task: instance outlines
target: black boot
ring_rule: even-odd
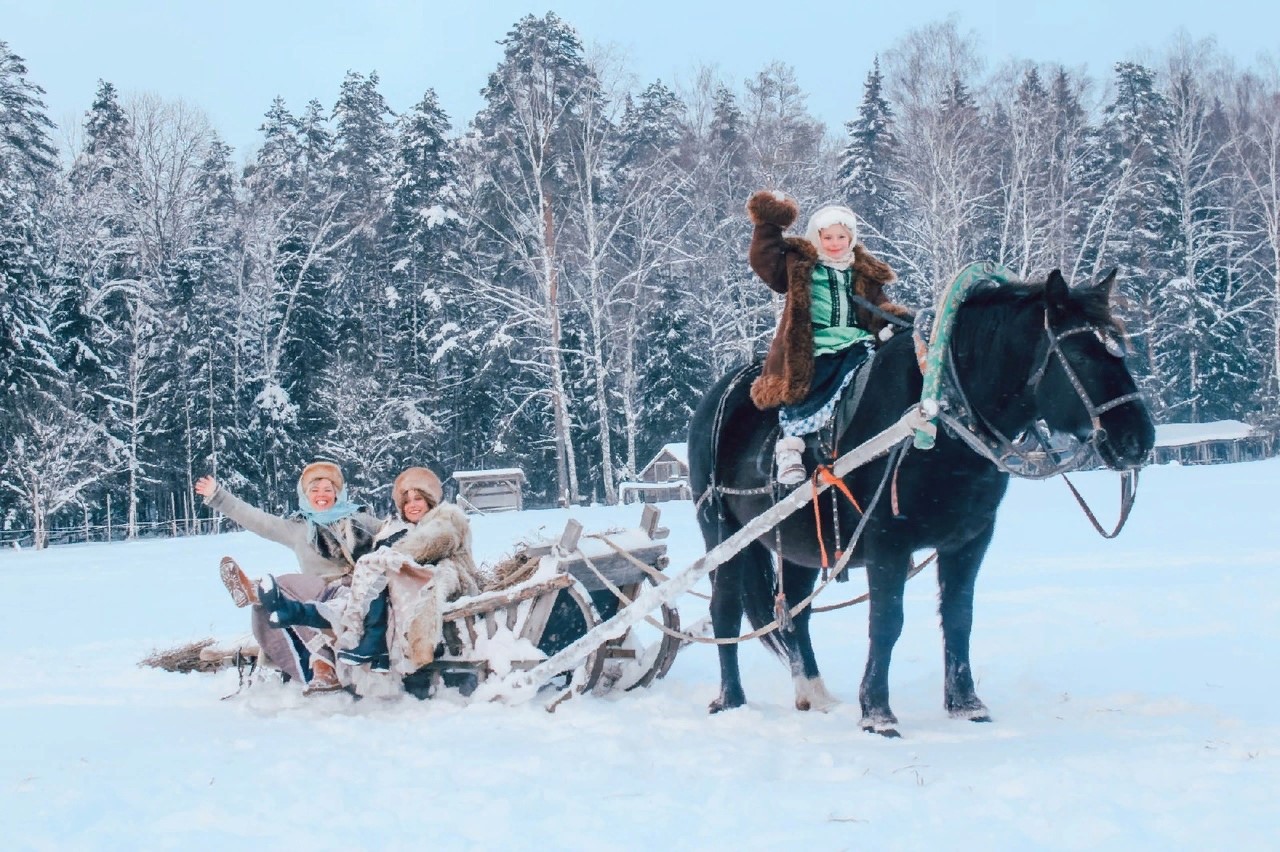
[[[303,603],[288,597],[280,589],[272,576],[268,576],[257,588],[258,596],[261,605],[270,612],[268,622],[275,626],[303,626],[321,629],[331,628],[330,621],[320,614],[314,603]]]
[[[372,669],[383,670],[389,669],[390,663],[386,639],[388,628],[388,594],[385,589],[379,596],[372,601],[363,621],[363,634],[357,646],[351,649],[339,651],[337,655],[340,660],[352,665],[362,665],[368,663]]]

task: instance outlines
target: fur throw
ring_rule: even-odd
[[[783,231],[797,219],[797,202],[780,193],[761,191],[751,195],[746,208],[754,227],[749,252],[750,266],[770,288],[785,295],[784,307],[761,374],[752,385],[751,398],[760,410],[799,403],[807,396],[813,376],[814,350],[811,308],[811,278],[818,256],[816,247],[807,239],[783,236]],[[889,266],[858,244],[854,248],[855,293],[888,313],[906,317],[912,315],[908,309],[890,302],[884,292],[884,286],[896,278]],[[858,324],[875,336],[887,322],[863,308],[858,308]]]
[[[478,594],[482,580],[472,557],[470,524],[462,510],[452,503],[442,503],[412,526],[401,520],[390,521],[379,533],[379,540],[395,542],[360,559],[353,574],[350,595],[334,625],[339,648],[353,648],[359,643],[370,604],[386,588],[390,605],[388,644],[393,673],[408,675],[432,661],[443,631],[442,614],[447,603],[461,596]]]

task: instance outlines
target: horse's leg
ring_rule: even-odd
[[[787,650],[795,691],[795,705],[798,710],[806,711],[811,709],[826,710],[839,702],[828,692],[820,675],[813,649],[810,631],[810,620],[813,608],[809,606],[793,617],[794,630],[780,635]],[[788,606],[792,607],[807,597],[813,590],[818,574],[816,570],[784,562],[783,584]]]
[[[995,527],[989,526],[985,532],[958,550],[939,552],[938,573],[940,592],[939,612],[944,641],[944,704],[950,716],[980,722],[990,722],[989,710],[976,695],[970,662],[970,641],[973,618],[973,602],[976,578]]]
[[[767,555],[759,544],[752,544],[733,557],[715,568],[712,577],[712,594],[710,607],[714,636],[718,638],[733,638],[740,635],[744,607],[743,600],[744,571],[760,570],[756,562],[762,558],[767,559]],[[742,706],[745,702],[745,695],[741,682],[737,643],[717,644],[721,677],[721,690],[719,696],[709,704],[709,712],[714,713]]]
[[[860,724],[863,730],[870,731],[889,737],[900,736],[895,727],[899,721],[890,709],[888,676],[893,648],[901,633],[904,619],[903,608],[903,592],[909,564],[909,552],[888,551],[868,554],[867,573],[870,602],[868,622],[869,641],[868,656],[860,691],[862,718]]]

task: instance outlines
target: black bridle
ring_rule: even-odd
[[[1098,533],[1108,539],[1116,537],[1125,525],[1136,499],[1138,476],[1136,468],[1122,473],[1119,520],[1111,531],[1105,529],[1066,473],[1078,469],[1099,452],[1098,444],[1107,433],[1101,422],[1101,415],[1122,405],[1142,401],[1142,394],[1136,391],[1118,396],[1101,404],[1095,404],[1063,350],[1061,343],[1066,337],[1087,332],[1103,337],[1104,331],[1089,325],[1077,326],[1058,333],[1052,329],[1047,306],[1044,315],[1045,353],[1025,384],[1036,398],[1050,363],[1055,356],[1090,419],[1092,430],[1086,442],[1072,439],[1075,444],[1059,461],[1053,461],[1057,450],[1051,445],[1052,437],[1036,421],[1028,432],[1012,441],[968,402],[960,383],[952,348],[947,351],[949,388],[959,399],[949,396],[939,418],[949,430],[978,454],[988,459],[1000,470],[1010,475],[1032,479],[1045,479],[1060,474],[1087,518]],[[1104,340],[1109,352],[1116,357],[1123,357],[1124,351],[1119,346],[1112,352],[1112,344]],[[947,411],[948,406],[956,411],[956,417]]]
[[[1055,356],[1091,422],[1092,430],[1087,441],[1071,438],[1072,446],[1065,451],[1052,445],[1053,437],[1037,423],[1026,433],[1013,439],[1006,436],[986,417],[970,404],[962,386],[955,363],[954,350],[949,348],[947,354],[949,394],[939,418],[949,430],[976,452],[989,460],[1001,471],[1022,478],[1043,479],[1079,469],[1097,452],[1099,443],[1107,435],[1100,416],[1121,405],[1142,401],[1142,394],[1136,391],[1118,396],[1101,404],[1095,404],[1062,348],[1062,340],[1077,334],[1090,333],[1101,336],[1101,330],[1089,325],[1078,326],[1057,332],[1052,328],[1046,306],[1043,326],[1047,343],[1036,369],[1030,373],[1025,385],[1035,397]],[[1123,357],[1123,349],[1116,356]]]
[[[1046,308],[1044,326],[1049,342],[1040,365],[1028,379],[1027,385],[1037,392],[1053,356],[1057,356],[1059,364],[1075,391],[1078,399],[1090,418],[1092,429],[1089,443],[1094,444],[1107,433],[1100,420],[1101,415],[1124,404],[1143,401],[1142,394],[1138,391],[1118,396],[1100,405],[1095,405],[1062,349],[1061,343],[1065,338],[1082,333],[1091,333],[1097,336],[1105,334],[1099,329],[1090,325],[1077,326],[1055,334],[1051,327]],[[1124,350],[1117,346],[1117,351],[1112,352],[1110,343],[1106,343],[1109,353],[1118,358],[1123,358]]]

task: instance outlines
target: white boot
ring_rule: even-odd
[[[775,457],[777,469],[777,482],[782,485],[793,486],[803,482],[807,476],[807,472],[802,461],[801,455],[805,447],[804,438],[796,436],[784,436],[777,441],[775,447]]]

